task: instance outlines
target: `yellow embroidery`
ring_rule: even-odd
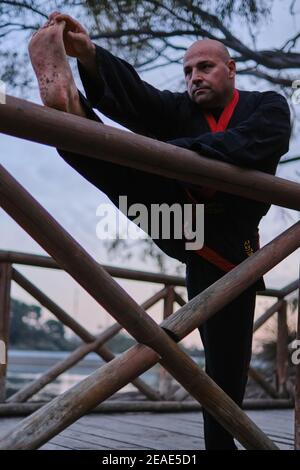
[[[245,250],[247,255],[250,256],[254,253],[253,249],[252,249],[250,244],[250,240],[245,240],[244,245]]]

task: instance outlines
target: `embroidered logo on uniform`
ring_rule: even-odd
[[[245,253],[246,251],[247,256],[251,256],[254,252],[251,246],[250,241],[251,240],[245,240],[244,243]]]

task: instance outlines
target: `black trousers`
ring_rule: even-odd
[[[247,378],[248,368],[251,355],[251,348],[256,286],[253,285],[199,328],[205,351],[206,371],[221,388],[238,404],[242,404]],[[159,204],[166,203],[170,205],[176,203],[183,204],[188,202],[182,186],[177,181],[115,164],[98,160],[64,151],[58,149],[59,155],[85,178],[107,195],[117,207],[119,195],[126,195],[128,199],[128,204],[141,203],[150,208],[150,204]],[[244,250],[244,242],[246,238],[251,244],[256,235],[256,227],[252,227],[228,214],[223,216],[208,216],[205,220],[205,243],[214,248],[222,255],[237,263],[246,257]],[[154,240],[157,245],[168,255],[186,264],[186,281],[189,301],[225,274],[223,271],[203,259],[193,251],[186,251],[184,240],[171,239],[169,240]],[[204,411],[204,419],[205,441],[207,449],[234,449],[235,445],[232,436],[213,419],[208,413]]]
[[[253,324],[256,294],[256,289],[255,285],[246,290],[238,297],[202,325],[199,329],[205,352],[206,368],[207,374],[241,407],[244,395],[247,382],[248,370],[251,357]],[[187,264],[186,280],[189,300],[198,294],[225,274],[205,260],[196,255],[190,255]],[[207,450],[236,449],[232,436],[208,413],[203,410],[205,446]]]

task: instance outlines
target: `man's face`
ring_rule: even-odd
[[[194,45],[186,52],[184,59],[184,72],[187,89],[189,95],[192,100],[203,107],[211,107],[222,106],[228,102],[228,96],[231,96],[234,87],[235,65],[233,59],[228,59],[222,56],[221,52],[213,48],[205,47]]]

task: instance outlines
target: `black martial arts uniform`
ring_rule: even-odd
[[[260,92],[238,91],[239,98],[226,129],[222,131],[212,132],[200,106],[191,101],[187,93],[173,93],[169,91],[160,91],[142,80],[129,64],[97,45],[96,56],[98,74],[97,79],[91,77],[78,61],[78,68],[87,98],[80,93],[80,98],[88,118],[101,121],[91,108],[96,108],[113,120],[138,133],[196,151],[211,158],[243,167],[274,174],[280,157],[288,151],[290,134],[290,117],[289,108],[284,97],[272,91]],[[138,202],[150,207],[152,203],[183,204],[191,201],[190,197],[205,204],[204,250],[198,252],[185,250],[185,240],[155,240],[156,244],[166,253],[186,264],[186,280],[189,299],[193,298],[250,255],[258,248],[258,223],[268,210],[270,205],[218,191],[207,192],[203,188],[118,165],[63,151],[58,149],[63,158],[87,179],[101,190],[118,206],[118,195],[128,195],[128,205]],[[262,278],[199,328],[205,350],[206,371],[237,404],[242,405],[251,353],[253,319],[256,291],[265,287]],[[204,412],[206,449],[236,449],[232,436],[213,419],[208,413]],[[217,121],[224,110],[214,108],[212,114]]]

